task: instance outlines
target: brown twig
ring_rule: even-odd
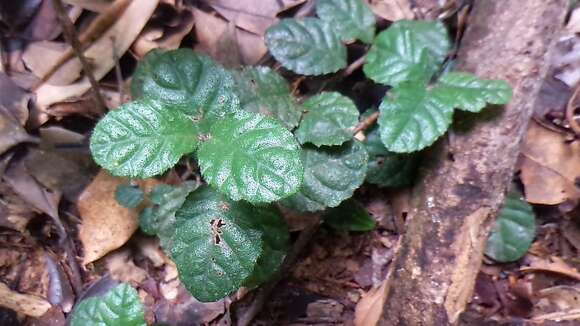
[[[261,311],[270,295],[277,285],[296,262],[300,254],[311,240],[317,231],[320,225],[320,219],[318,223],[314,223],[303,230],[301,232],[293,246],[283,262],[279,272],[267,283],[262,286],[250,306],[238,320],[238,326],[248,326],[257,315]]]
[[[575,132],[576,135],[580,135],[580,124],[576,121],[575,114],[576,106],[575,104],[576,100],[580,93],[580,85],[578,85],[575,90],[573,94],[568,102],[566,109],[566,118],[569,124],[571,129]]]
[[[353,132],[353,134],[357,134],[358,132],[366,130],[368,128],[374,124],[377,120],[379,116],[380,111],[376,111],[364,120],[359,123],[356,127]]]
[[[105,112],[106,105],[101,95],[99,85],[93,74],[90,64],[84,55],[82,46],[78,38],[78,36],[74,26],[70,19],[66,13],[62,0],[53,0],[53,5],[57,13],[58,19],[63,29],[63,34],[71,46],[74,52],[81,62],[85,74],[89,80],[94,91],[94,97],[97,111],[101,112]]]
[[[348,66],[345,69],[342,74],[342,77],[345,77],[350,75],[355,71],[359,69],[365,63],[366,57],[368,55],[365,54],[353,62]]]

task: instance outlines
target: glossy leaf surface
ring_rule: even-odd
[[[317,0],[316,5],[316,13],[321,19],[329,22],[335,29],[343,41],[349,41],[358,39],[366,43],[372,43],[375,32],[375,20],[374,15],[368,6],[361,0]]]

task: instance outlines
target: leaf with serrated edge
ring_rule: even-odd
[[[296,137],[302,144],[307,143],[312,143],[319,147],[323,145],[339,145],[347,141],[352,138],[352,133],[358,122],[359,113],[355,105],[351,99],[336,92],[324,92],[312,97],[303,103],[303,105],[307,111],[301,122],[299,127],[295,132]]]
[[[335,72],[347,66],[347,56],[346,47],[341,42],[338,36],[333,29],[331,24],[323,20],[312,18],[305,18],[303,19],[283,19],[277,24],[269,28],[265,36],[265,40],[270,53],[286,68],[299,74],[308,75],[321,75]]]
[[[158,236],[161,244],[164,249],[168,249],[170,245],[171,239],[175,229],[175,213],[183,204],[187,195],[196,188],[197,184],[192,181],[188,181],[178,186],[164,185],[160,185],[154,188],[150,194],[150,198],[153,206],[146,209],[142,212],[139,218],[140,227],[145,233]]]
[[[528,250],[535,236],[535,228],[536,230],[535,217],[531,205],[521,199],[519,195],[515,193],[510,193],[506,198],[503,206],[498,215],[495,227],[490,236],[487,243],[486,254],[495,260],[501,262],[512,262],[517,260],[524,256]]]
[[[260,221],[280,219],[278,211],[270,206],[254,206],[242,201],[234,201],[208,187],[202,187],[188,195],[182,207],[176,213],[176,229],[173,239],[173,246],[171,250],[171,255],[177,266],[182,282],[195,298],[203,302],[216,301],[228,295],[239,288],[255,269],[256,263],[263,252],[263,240],[266,236],[264,227],[259,225]]]
[[[267,116],[271,116],[279,120],[290,130],[297,126],[301,117],[302,109],[291,94],[288,84],[284,78],[268,67],[248,67],[239,72],[234,73],[234,78],[236,82],[236,91],[238,95],[242,109],[251,112],[261,113]]]
[[[375,19],[372,12],[362,0],[317,0],[316,5],[316,13],[321,19],[330,22],[340,36],[343,41],[349,41],[358,39],[366,43],[372,43],[375,32]]]
[[[230,73],[207,56],[197,54],[189,49],[178,49],[169,51],[154,50],[148,53],[138,66],[134,75],[131,87],[131,91],[134,98],[151,98],[166,104],[175,109],[179,109],[201,123],[200,128],[205,131],[209,129],[211,124],[227,114],[239,110],[239,101],[234,92],[234,82],[233,77]]]
[[[488,103],[493,104],[506,104],[511,100],[512,94],[512,90],[510,86],[506,81],[500,80],[482,80],[471,74],[459,72],[451,72],[441,77],[438,81],[433,90],[434,95],[441,101],[447,103],[455,108],[471,112],[480,112]]]
[[[387,150],[381,140],[378,126],[374,126],[366,136],[364,143],[369,154],[369,158],[368,169],[366,178],[366,182],[383,187],[401,187],[411,185],[418,165],[418,154],[406,154],[394,153]]]
[[[300,148],[293,135],[274,119],[255,113],[241,111],[233,115],[229,116],[220,121],[213,126],[208,140],[201,144],[198,153],[199,166],[203,177],[211,185],[227,195],[234,200],[246,200],[252,203],[263,203],[276,201],[296,193],[301,185],[303,174],[303,168],[300,158]]]
[[[336,207],[343,201],[351,197],[353,193],[364,181],[367,169],[368,155],[363,145],[357,141],[351,141],[338,147],[317,148],[309,146],[302,147],[302,158],[305,170],[304,175],[304,184],[298,193],[282,201],[283,206],[300,211],[317,211],[329,207]]]
[[[404,153],[418,151],[430,145],[447,131],[451,123],[453,114],[453,107],[438,100],[423,85],[415,83],[404,83],[393,89],[391,98],[385,98],[379,107],[380,113],[378,121],[381,139],[383,143],[390,152]]]
[[[144,310],[137,291],[128,284],[122,283],[102,296],[89,298],[82,301],[77,305],[72,314],[71,322],[71,326],[89,326],[93,325],[106,326],[147,326],[144,317]]]
[[[349,199],[341,203],[338,207],[329,209],[323,216],[323,221],[333,228],[339,230],[364,232],[373,230],[376,226],[376,222],[369,214],[365,207],[353,199]]]
[[[363,68],[364,74],[375,82],[395,86],[406,81],[413,81],[421,83],[427,82],[439,68],[450,48],[449,36],[445,27],[441,22],[413,21],[397,21],[386,30],[378,34],[372,46],[367,55],[366,62]]]
[[[183,155],[193,152],[197,148],[199,132],[197,126],[183,113],[151,100],[141,100],[126,104],[108,113],[96,126],[90,141],[90,147],[93,157],[97,164],[110,171],[113,175],[140,178],[146,178],[161,174],[176,164]]]

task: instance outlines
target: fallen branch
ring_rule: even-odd
[[[396,256],[391,264],[381,325],[443,325],[456,324],[470,299],[481,263],[486,241],[496,213],[503,201],[506,188],[510,183],[522,139],[533,111],[541,82],[546,74],[548,50],[564,20],[568,1],[562,0],[496,1],[475,1],[475,3],[458,57],[458,69],[473,73],[482,78],[507,80],[515,90],[512,102],[504,108],[489,108],[482,114],[489,117],[465,115],[466,119],[473,119],[473,127],[467,132],[453,134],[452,142],[447,145],[440,143],[431,150],[426,174],[415,192],[404,235],[399,244]]]

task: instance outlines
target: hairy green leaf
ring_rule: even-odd
[[[171,255],[176,264],[182,281],[188,290],[199,300],[203,302],[216,301],[228,295],[240,287],[253,272],[257,262],[264,250],[263,239],[277,235],[265,235],[266,227],[260,223],[266,221],[275,221],[280,219],[278,211],[271,207],[253,206],[243,201],[233,201],[208,187],[202,187],[188,195],[182,207],[177,211],[176,218],[177,219]],[[269,231],[276,230],[268,227]]]
[[[277,118],[290,130],[297,126],[301,117],[302,109],[290,92],[290,89],[285,79],[268,67],[248,67],[239,72],[235,73],[236,89],[240,102],[242,108],[247,111],[259,113]]]
[[[341,42],[337,34],[330,23],[316,18],[305,18],[303,19],[283,19],[277,24],[269,28],[265,36],[265,40],[270,53],[286,68],[299,74],[308,75],[320,75],[335,72],[347,66],[347,56],[346,47]]]
[[[182,48],[165,52],[158,50],[150,51],[139,64],[134,74],[131,90],[134,98],[151,98],[164,103],[175,109],[179,109],[201,123],[201,129],[206,131],[215,120],[219,119],[227,114],[239,109],[239,101],[234,92],[234,80],[231,74],[208,57],[197,54],[189,49]]]
[[[404,83],[393,89],[391,98],[385,98],[379,107],[380,113],[378,121],[381,139],[383,143],[389,151],[400,153],[406,153],[420,150],[430,145],[447,131],[451,123],[454,109],[449,103],[443,103],[422,85],[415,83]]]
[[[413,181],[418,164],[418,154],[401,154],[388,151],[385,147],[380,138],[379,128],[375,125],[367,135],[364,143],[369,154],[368,172],[366,178],[367,182],[383,187],[401,187],[410,185]]]
[[[73,311],[71,321],[71,326],[147,326],[144,317],[144,310],[139,298],[137,291],[127,284],[123,283],[108,292],[104,295],[99,297],[91,297],[80,302]]]
[[[366,43],[372,43],[375,32],[375,19],[372,12],[362,0],[317,0],[316,5],[316,10],[317,14],[321,19],[329,22],[333,26],[340,36],[343,41],[348,41],[358,39]]]
[[[144,193],[138,186],[134,186],[129,184],[125,184],[123,185],[119,185],[116,189],[115,194],[115,198],[118,203],[123,206],[127,208],[135,208],[141,204],[144,198]]]
[[[282,201],[283,206],[300,211],[317,211],[329,207],[336,207],[343,201],[351,197],[353,193],[364,181],[367,169],[368,155],[363,145],[357,141],[351,141],[337,147],[317,148],[306,145],[302,150],[302,158],[305,168],[303,185],[298,193]]]
[[[328,210],[323,217],[324,222],[330,226],[338,230],[353,231],[363,232],[373,230],[376,226],[376,222],[369,214],[365,207],[353,199],[348,199],[340,204],[339,206]]]
[[[307,111],[301,122],[299,127],[295,132],[296,137],[302,144],[307,143],[312,143],[319,147],[323,145],[339,145],[351,139],[353,131],[358,122],[359,113],[355,105],[351,99],[336,92],[324,92],[308,99],[303,105]]]
[[[535,235],[535,216],[531,206],[528,203],[521,199],[519,195],[515,193],[510,193],[506,198],[503,208],[500,211],[496,221],[495,227],[490,236],[487,243],[486,254],[495,260],[501,262],[513,262],[525,255],[533,240]]]
[[[213,126],[208,140],[202,143],[198,152],[198,159],[202,175],[207,182],[234,200],[246,200],[252,203],[260,203],[271,202],[284,198],[297,192],[302,182],[303,168],[300,158],[300,148],[293,135],[280,124],[273,119],[259,114],[242,111],[227,117]]]
[[[153,205],[143,210],[139,218],[140,228],[146,233],[152,235],[157,235],[160,239],[161,244],[164,249],[168,249],[175,229],[175,216],[176,212],[183,204],[187,195],[197,187],[197,183],[188,180],[179,186],[163,185],[156,186],[150,194],[150,199]]]
[[[422,83],[428,81],[439,68],[450,48],[449,36],[445,27],[441,22],[413,21],[399,21],[394,23],[386,30],[378,34],[368,54],[363,70],[366,76],[378,83],[394,86],[406,81],[411,81]]]
[[[506,104],[511,100],[512,94],[512,90],[510,86],[506,81],[500,80],[481,80],[471,74],[459,72],[451,72],[441,77],[435,86],[433,92],[439,100],[452,106],[459,109],[472,112],[478,112],[485,107],[487,103],[496,104]]]
[[[96,126],[90,141],[90,147],[93,157],[97,164],[108,170],[114,175],[141,178],[148,178],[162,173],[174,166],[183,155],[193,152],[197,148],[199,134],[198,127],[183,113],[151,100],[141,100],[126,104],[108,113]]]

